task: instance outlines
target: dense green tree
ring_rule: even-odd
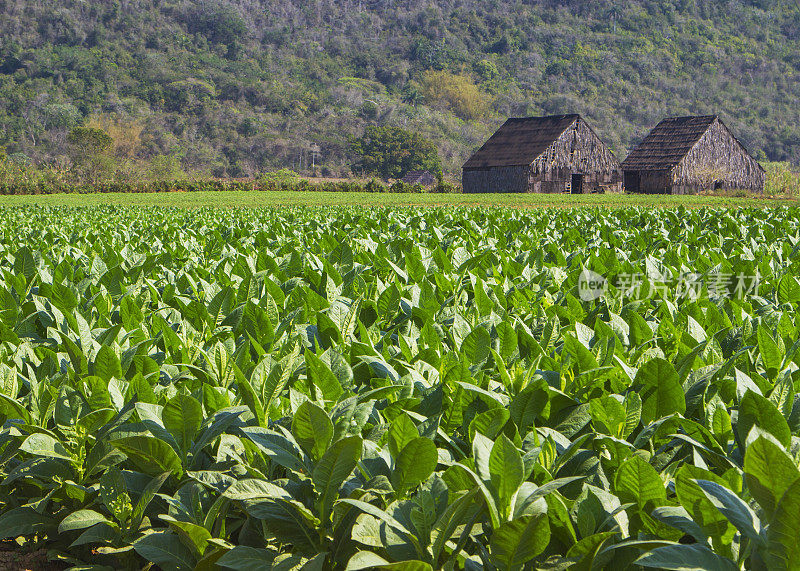
[[[67,137],[68,142],[75,148],[76,152],[82,155],[92,155],[101,153],[107,151],[113,145],[113,140],[109,134],[102,129],[90,127],[76,127],[70,131]]]
[[[414,170],[425,169],[435,172],[441,170],[441,165],[436,146],[416,133],[412,133],[400,128],[388,126],[384,127],[370,126],[365,131],[363,136],[352,141],[351,146],[353,153],[359,157],[359,167],[366,173],[379,175],[386,179],[391,178],[400,178],[410,171]]]

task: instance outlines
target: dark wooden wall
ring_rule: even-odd
[[[504,193],[527,192],[529,183],[529,166],[515,166],[513,167],[498,167],[486,169],[464,170],[462,176],[462,187],[464,193]]]
[[[673,179],[671,171],[667,170],[661,171],[625,171],[625,175],[626,183],[625,190],[629,192],[636,192],[648,194],[672,194]],[[629,178],[638,174],[639,178],[639,186],[638,190],[631,186]]]

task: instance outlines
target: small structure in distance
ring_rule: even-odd
[[[623,162],[625,192],[656,194],[695,194],[703,190],[739,189],[763,192],[766,176],[765,171],[717,116],[691,116],[664,119],[654,128]]]
[[[539,193],[567,193],[618,192],[622,190],[622,172],[620,162],[580,115],[573,114],[543,117],[510,118],[498,130],[463,166],[462,185],[464,193],[534,192]]]
[[[434,187],[437,183],[437,177],[429,171],[425,170],[416,170],[408,172],[403,178],[401,182],[412,185],[420,185],[426,187]]]

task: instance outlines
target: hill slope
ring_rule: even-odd
[[[765,159],[800,161],[800,6],[795,0],[599,0],[484,1],[476,0],[407,1],[379,0],[242,0],[203,2],[164,0],[117,0],[99,3],[74,0],[0,0],[0,146],[42,160],[56,161],[65,153],[67,129],[87,121],[113,131],[118,156],[153,159],[167,170],[177,165],[235,177],[283,165],[305,171],[311,162],[334,174],[346,172],[351,162],[346,141],[370,123],[392,124],[420,132],[437,143],[445,167],[453,172],[506,116],[582,112],[621,157],[663,116],[718,113],[752,152]]]

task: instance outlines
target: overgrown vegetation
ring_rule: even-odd
[[[800,197],[800,172],[787,163],[768,163],[764,165],[767,172],[765,188],[766,193],[772,195],[787,195],[796,197]]]
[[[491,2],[445,0],[438,2],[303,1],[273,2],[258,0],[82,2],[75,0],[3,1],[0,7],[0,143],[12,154],[23,153],[37,163],[58,164],[74,161],[65,135],[76,126],[117,125],[112,159],[126,168],[140,160],[158,170],[179,170],[194,176],[241,177],[286,167],[311,176],[315,164],[320,175],[347,175],[354,162],[347,145],[369,125],[402,127],[435,142],[446,171],[455,172],[468,155],[508,116],[577,112],[584,113],[620,158],[661,118],[671,115],[718,113],[760,160],[800,162],[800,8],[794,0],[581,1]]]
[[[0,537],[31,543],[79,569],[137,569],[149,561],[166,570],[217,569],[466,569],[513,570],[538,568],[789,569],[800,559],[800,392],[798,210],[431,210],[308,209],[251,211],[104,208],[89,209],[12,209],[0,211]]]
[[[204,177],[189,177],[173,164],[151,164],[147,171],[108,171],[104,177],[90,167],[104,164],[104,155],[85,156],[85,170],[70,166],[39,166],[18,157],[9,157],[0,152],[0,195],[53,194],[63,193],[154,192],[238,191],[254,190],[275,191],[327,191],[332,192],[461,193],[460,184],[442,179],[432,188],[406,184],[400,181],[387,182],[374,179],[324,180],[317,179],[311,182],[292,170],[286,169],[263,173],[254,178],[233,180]],[[409,143],[404,147],[394,144],[398,139],[387,138],[392,144],[377,145],[367,138],[353,142],[353,149],[362,157],[360,167],[368,172],[375,171],[391,176],[417,168],[429,168],[437,174],[438,158],[435,151],[425,142],[409,134],[407,138],[399,138]],[[766,163],[767,176],[764,195],[793,198],[800,197],[800,174],[789,163]],[[731,191],[726,194],[747,197],[756,195],[742,191]]]

